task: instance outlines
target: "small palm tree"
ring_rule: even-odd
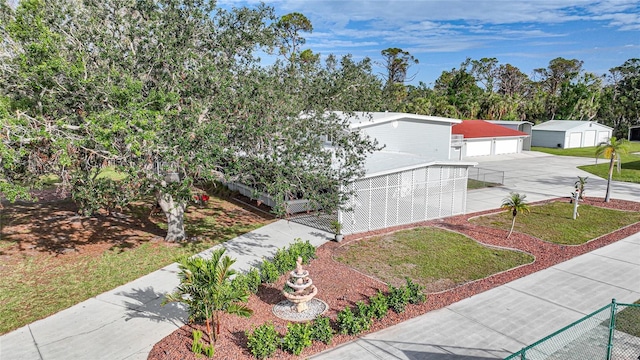
[[[612,136],[608,141],[602,142],[597,146],[595,154],[596,158],[604,155],[604,157],[610,160],[606,193],[605,198],[605,202],[610,202],[610,187],[612,179],[614,164],[617,160],[617,170],[619,174],[621,170],[621,160],[620,156],[627,153],[629,145],[627,140],[623,139],[618,140],[617,138]]]
[[[512,212],[512,223],[511,228],[507,236],[508,239],[513,231],[515,224],[517,214],[520,213],[526,214],[530,211],[529,206],[525,201],[526,195],[517,193],[511,192],[509,197],[506,197],[503,201],[501,205],[501,209],[505,209]]]
[[[195,257],[188,258],[180,262],[180,284],[174,293],[167,295],[163,303],[174,302],[183,302],[189,306],[190,321],[205,321],[210,347],[217,341],[220,330],[221,314],[226,313],[240,316],[249,317],[253,311],[246,306],[249,296],[248,289],[238,289],[231,284],[231,278],[236,272],[230,268],[236,260],[224,255],[225,249],[214,251],[210,259]],[[216,331],[212,331],[211,320],[212,320]]]

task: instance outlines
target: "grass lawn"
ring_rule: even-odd
[[[470,190],[492,187],[501,186],[501,185],[502,184],[483,181],[481,181],[473,179],[468,179],[467,189]]]
[[[613,180],[636,183],[640,183],[640,156],[633,153],[640,152],[640,142],[630,142],[627,155],[621,155],[621,172],[619,173],[615,169],[613,173]],[[532,150],[563,156],[573,156],[593,158],[595,163],[595,155],[596,147],[564,149],[551,148],[533,147]],[[607,159],[599,158],[598,164],[581,166],[579,168],[607,180],[608,176],[609,163]]]
[[[580,215],[576,220],[572,219],[574,205],[567,202],[554,202],[542,205],[530,207],[530,214],[518,215],[514,231],[525,233],[543,240],[559,244],[574,245],[582,244],[590,240],[636,222],[640,221],[640,212],[630,212],[606,209],[587,205],[580,205],[578,211]],[[472,223],[509,230],[511,226],[512,217],[509,211],[470,219]]]
[[[626,333],[640,338],[640,299],[633,304],[638,304],[638,306],[632,307],[630,306],[619,312],[616,316],[616,330],[625,332]]]
[[[134,208],[125,219],[100,216],[93,218],[84,218],[80,227],[73,228],[69,219],[74,216],[73,205],[68,201],[30,204],[26,203],[6,204],[0,216],[1,231],[0,248],[0,335],[47,316],[161,268],[184,256],[193,254],[266,224],[269,220],[213,195],[205,207],[190,206],[188,210],[186,226],[189,235],[197,235],[197,240],[179,244],[170,244],[163,241],[162,225],[165,220],[163,215],[159,214],[143,220],[140,212],[145,208],[148,215],[150,206]],[[61,247],[72,251],[60,252]]]
[[[445,230],[434,228],[416,228],[378,237],[361,240],[345,246],[345,251],[337,256],[337,260],[388,283],[396,285],[403,284],[405,276],[425,286],[428,291],[437,291],[474,280],[524,264],[533,262],[533,256],[520,252],[486,247],[463,235]]]

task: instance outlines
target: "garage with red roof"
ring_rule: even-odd
[[[459,159],[477,156],[496,155],[503,154],[518,153],[523,151],[523,140],[529,137],[529,134],[503,126],[491,123],[481,120],[463,120],[462,123],[456,124],[452,127],[452,135],[462,135],[463,144],[460,150]]]

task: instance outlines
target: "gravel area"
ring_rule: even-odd
[[[387,285],[333,260],[333,254],[344,244],[374,235],[420,226],[434,226],[462,233],[483,244],[525,251],[535,256],[534,263],[525,265],[443,291],[429,294],[426,303],[419,305],[409,305],[404,313],[396,314],[392,311],[383,319],[375,322],[367,333],[374,332],[409,319],[446,306],[466,298],[612,243],[640,231],[640,222],[595,239],[585,244],[574,246],[552,244],[524,234],[514,232],[508,240],[505,231],[468,223],[469,218],[499,211],[493,210],[483,212],[458,216],[347,237],[342,243],[329,242],[317,249],[318,259],[313,260],[307,268],[319,292],[317,297],[327,303],[329,308],[325,314],[335,320],[337,312],[346,306],[354,306],[355,302],[375,294],[378,289],[387,290]],[[249,318],[224,316],[221,336],[216,345],[215,359],[248,359],[253,358],[246,348],[246,331],[268,321],[272,322],[280,333],[285,333],[287,321],[277,318],[272,311],[273,306],[283,300],[281,290],[287,276],[283,276],[277,284],[261,286],[257,295],[252,295],[248,305],[255,313]],[[148,358],[153,360],[166,359],[197,359],[191,351],[191,329],[203,329],[202,325],[186,325],[168,336],[155,345]],[[581,203],[622,210],[640,211],[640,203],[618,200],[605,203],[601,198],[588,198]],[[330,345],[314,342],[312,346],[304,350],[300,356],[304,358],[354,339],[354,336],[336,335]],[[300,358],[278,350],[272,359],[295,359]],[[553,201],[569,201],[567,197]],[[539,205],[548,201],[533,203]]]

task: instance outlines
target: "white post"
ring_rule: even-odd
[[[573,217],[574,221],[579,215],[579,214],[577,210],[578,208],[578,203],[580,194],[580,190],[577,188],[576,187],[574,198],[574,202]]]

